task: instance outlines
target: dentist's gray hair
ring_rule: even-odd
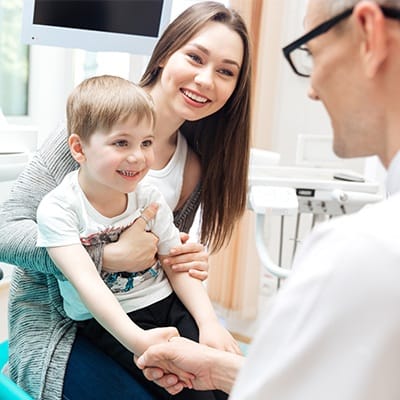
[[[328,1],[324,0],[326,7],[327,15],[332,16],[336,15],[345,10],[354,6],[362,0],[340,0]],[[377,3],[377,4],[400,9],[400,0],[370,0],[373,2]]]

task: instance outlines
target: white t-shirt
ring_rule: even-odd
[[[144,182],[138,184],[136,191],[128,194],[128,204],[125,212],[116,217],[110,218],[103,216],[89,203],[78,182],[78,171],[73,171],[64,178],[60,185],[44,197],[37,210],[38,236],[37,245],[41,247],[50,247],[65,246],[82,243],[88,245],[102,239],[102,235],[118,237],[119,233],[134,222],[140,215],[141,211],[154,201],[160,205],[155,218],[149,222],[148,227],[159,239],[158,246],[158,254],[168,254],[170,248],[181,244],[179,230],[174,226],[172,212],[157,188]],[[110,274],[102,272],[103,279],[119,301],[126,312],[130,312],[147,306],[168,296],[173,291],[161,267],[158,264],[142,273],[127,274],[121,273]],[[60,280],[59,285],[61,294],[64,300],[64,307],[68,316],[75,320],[85,320],[93,317],[81,301],[78,294],[69,282]]]
[[[185,137],[178,131],[177,140],[177,146],[174,154],[165,167],[159,170],[150,170],[144,178],[143,181],[157,186],[163,195],[167,203],[173,211],[176,207],[180,198],[183,182],[184,170],[186,162],[188,147]]]
[[[290,400],[297,399],[350,400],[400,400],[400,311],[400,193],[391,198],[380,203],[367,206],[356,214],[337,218],[318,226],[307,239],[295,259],[291,276],[279,292],[251,346],[248,356],[235,385],[230,400]],[[399,180],[400,164],[389,169],[390,178]]]

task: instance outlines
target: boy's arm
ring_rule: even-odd
[[[236,342],[226,329],[220,324],[208,295],[201,281],[192,277],[187,274],[180,274],[173,271],[170,266],[164,265],[163,261],[169,256],[159,255],[159,259],[168,278],[175,292],[195,320],[200,332],[200,342],[216,348],[240,354],[240,350]]]
[[[159,259],[168,278],[173,288],[177,295],[184,304],[196,321],[196,322],[199,327],[203,324],[217,321],[217,317],[215,313],[210,300],[203,285],[199,280],[192,278],[189,275],[176,273],[163,261],[169,257],[165,255],[159,255]]]
[[[172,268],[171,262],[163,262],[170,258],[169,254],[171,249],[175,249],[181,245],[180,235],[178,230],[173,223],[173,215],[165,200],[161,194],[157,189],[153,188],[151,200],[160,205],[156,216],[150,227],[153,232],[159,237],[158,250],[158,257],[169,280],[175,292],[195,320],[200,332],[200,342],[207,345],[240,354],[240,350],[236,342],[226,329],[225,330],[219,322],[207,293],[202,283],[197,279],[193,278],[187,274],[176,273]],[[189,263],[196,260],[197,252],[188,254],[187,255]]]
[[[118,301],[100,277],[92,260],[81,244],[48,248],[49,255],[64,275],[78,292],[82,301],[96,320],[122,344],[129,350],[135,354],[139,355],[151,344],[167,341],[174,336],[179,336],[175,328],[160,328],[151,330],[144,333],[144,330],[140,328],[130,319],[121,306]]]

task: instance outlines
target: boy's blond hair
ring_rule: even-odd
[[[75,134],[80,136],[83,141],[88,141],[93,133],[97,130],[110,130],[116,123],[123,122],[131,116],[136,116],[138,125],[145,118],[150,121],[153,128],[155,124],[155,113],[154,104],[151,98],[143,89],[131,82],[120,77],[108,75],[104,75],[86,79],[79,84],[72,92],[68,98],[66,110],[67,116],[67,123],[68,135]]]

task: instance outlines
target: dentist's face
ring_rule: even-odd
[[[209,22],[182,47],[171,55],[162,66],[161,77],[155,88],[157,92],[164,100],[173,113],[182,120],[198,120],[214,113],[222,107],[233,93],[238,79],[243,57],[243,44],[239,35],[221,23],[215,22]]]
[[[376,152],[370,136],[374,111],[369,102],[371,95],[368,82],[365,78],[361,61],[359,56],[362,44],[355,28],[354,16],[353,15],[340,22],[338,26],[310,41],[307,45],[312,55],[314,65],[310,81],[309,98],[322,101],[330,117],[333,133],[333,147],[335,154],[342,158],[365,156]],[[307,32],[333,16],[328,12],[330,1],[310,0],[305,19],[305,28]]]

